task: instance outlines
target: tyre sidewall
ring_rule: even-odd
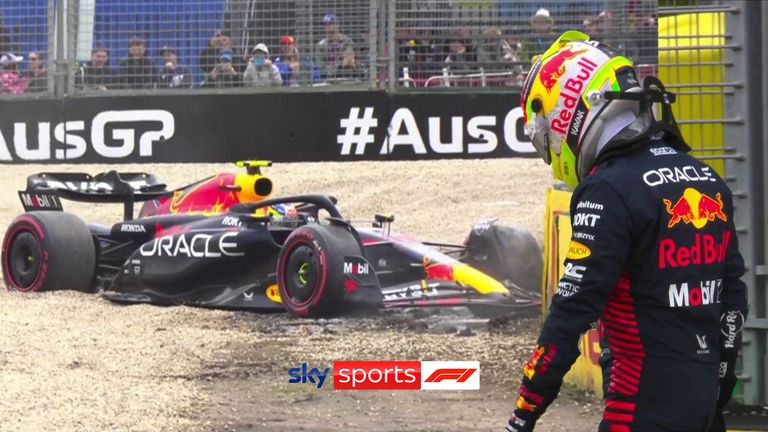
[[[2,257],[3,279],[6,285],[10,290],[22,292],[36,292],[45,291],[45,287],[47,280],[49,266],[50,268],[49,240],[37,219],[30,215],[24,215],[17,217],[8,229],[3,240],[2,249]],[[40,248],[41,263],[39,272],[33,284],[26,288],[16,285],[11,276],[10,271],[10,252],[13,240],[22,232],[29,232],[36,238],[38,247]]]
[[[327,246],[321,237],[315,234],[312,230],[304,229],[300,229],[291,234],[288,238],[281,253],[278,262],[278,285],[281,297],[288,310],[296,314],[304,316],[311,315],[313,310],[324,298],[324,294],[328,285],[328,271]],[[313,292],[307,299],[302,302],[296,302],[291,299],[286,287],[286,268],[291,254],[300,246],[306,246],[313,250],[317,257],[319,264],[319,279],[314,288]]]

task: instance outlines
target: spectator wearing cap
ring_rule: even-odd
[[[48,87],[48,77],[45,65],[44,53],[40,51],[31,51],[27,58],[28,62],[27,71],[24,73],[24,77],[29,80],[29,85],[26,92],[39,92],[46,91]]]
[[[27,90],[29,83],[29,79],[22,77],[20,70],[20,65],[24,59],[22,56],[17,56],[12,53],[5,53],[0,56],[0,67],[2,67],[2,71],[0,71],[0,93],[9,94],[22,94]]]
[[[164,61],[164,66],[158,72],[158,88],[190,88],[192,83],[192,79],[188,69],[184,66],[179,64],[177,50],[173,47],[165,46],[161,48],[160,53]]]
[[[541,8],[530,18],[530,22],[533,34],[525,39],[522,44],[521,59],[530,61],[535,56],[544,53],[551,45],[555,41],[557,37],[553,29],[554,25],[554,21],[550,13],[547,9]]]
[[[223,50],[220,53],[216,64],[206,76],[203,86],[209,88],[224,88],[239,87],[241,84],[241,76],[236,70],[233,64],[233,51],[229,50]]]
[[[259,43],[252,49],[252,55],[243,77],[244,86],[253,87],[280,86],[282,82],[281,74],[277,66],[270,60],[268,47],[264,43]]]
[[[238,51],[232,46],[232,41],[229,32],[222,30],[217,30],[209,40],[209,46],[201,51],[198,60],[200,69],[207,75],[220,63],[220,54],[225,51],[230,51],[232,54],[232,66],[238,73],[242,72],[244,68],[242,64],[242,57],[238,55]]]
[[[152,60],[148,55],[144,40],[137,37],[129,40],[128,45],[128,56],[120,64],[120,71],[119,82],[121,88],[134,89],[145,89],[153,87],[156,79],[154,66]]]
[[[107,90],[113,87],[116,82],[116,76],[113,70],[109,65],[109,53],[107,49],[102,47],[95,47],[91,53],[91,60],[81,66],[77,79],[77,85],[79,89],[88,91],[91,90]]]
[[[284,86],[298,86],[300,83],[316,81],[320,79],[319,67],[309,58],[301,58],[294,37],[290,36],[285,36],[280,39],[280,55],[274,59],[274,63],[278,68],[280,72]]]
[[[321,77],[326,78],[335,78],[347,75],[352,71],[357,70],[357,63],[354,44],[353,40],[340,32],[338,17],[332,13],[324,15],[323,24],[326,37],[317,44],[316,62],[320,70]]]

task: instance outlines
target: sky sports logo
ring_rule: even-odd
[[[480,390],[480,366],[478,361],[335,361],[333,365],[333,390]],[[300,367],[288,369],[289,383],[295,384],[302,383],[315,385],[318,389],[322,388],[330,369],[309,368],[304,362]]]

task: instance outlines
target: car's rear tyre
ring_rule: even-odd
[[[277,281],[282,302],[289,312],[303,317],[325,317],[337,315],[345,311],[349,306],[345,301],[344,275],[343,270],[345,256],[361,256],[362,252],[359,243],[348,227],[332,225],[315,225],[304,226],[296,230],[286,239],[278,259],[277,270]]]
[[[6,286],[10,290],[25,292],[38,292],[58,290],[75,290],[92,292],[96,259],[94,242],[87,226],[78,216],[61,212],[30,212],[18,216],[9,227],[3,240],[0,261],[2,265],[2,276]]]

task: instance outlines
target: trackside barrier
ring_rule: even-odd
[[[544,270],[542,288],[542,317],[546,317],[551,300],[557,288],[558,283],[564,272],[564,261],[568,251],[568,246],[571,238],[570,203],[572,193],[566,190],[550,189],[547,192],[547,201],[545,217],[544,264]],[[598,331],[592,329],[583,334],[579,344],[581,354],[565,377],[565,381],[583,389],[594,391],[598,395],[602,395],[602,372],[598,362],[600,352]]]

